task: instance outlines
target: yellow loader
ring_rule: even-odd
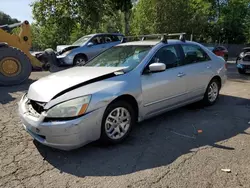
[[[31,34],[31,30],[30,25],[28,21],[24,21],[23,23],[19,23],[10,25],[6,25],[0,26],[0,85],[8,86],[20,84],[28,79],[31,73],[33,67],[42,67],[43,64],[35,57],[30,54],[30,50],[32,43]],[[10,35],[10,31],[17,27],[21,28],[19,35],[11,34]]]

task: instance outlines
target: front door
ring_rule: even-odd
[[[174,45],[167,45],[169,46],[162,47],[154,56],[146,68],[152,63],[158,62],[166,64],[166,70],[162,72],[148,73],[143,73],[141,77],[142,91],[143,102],[144,110],[144,114],[147,116],[153,115],[166,109],[174,106],[181,102],[185,101],[186,93],[185,75],[183,72],[183,67],[179,66],[180,60],[180,56],[178,51]]]
[[[96,36],[92,38],[90,42],[94,43],[93,44],[92,46],[88,46],[88,51],[87,49],[88,53],[86,54],[88,54],[88,58],[91,59],[97,55],[99,54],[106,49],[106,47],[105,49],[106,45],[104,41],[104,37],[100,35],[101,36]]]

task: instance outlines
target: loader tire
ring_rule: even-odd
[[[0,85],[5,86],[17,85],[22,83],[28,79],[30,75],[32,70],[32,66],[30,60],[26,55],[25,53],[18,49],[10,46],[3,46],[5,47],[0,47]]]

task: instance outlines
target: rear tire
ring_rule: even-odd
[[[203,100],[203,104],[206,106],[210,106],[214,104],[217,100],[219,96],[220,88],[220,81],[219,83],[218,79],[212,79],[208,85],[208,86],[205,93]]]
[[[30,60],[26,55],[25,53],[18,49],[13,47],[8,46],[6,47],[1,47],[0,50],[0,85],[6,86],[17,85],[22,83],[28,79],[32,71],[32,68]],[[12,75],[6,75],[4,69],[4,62],[6,58],[8,61],[8,57],[9,58],[15,61],[17,66],[18,66],[18,71]]]
[[[246,73],[244,69],[242,69],[238,68],[239,75],[240,74],[245,74]]]
[[[125,139],[126,139],[129,134],[130,133],[133,126],[135,125],[136,121],[136,114],[134,110],[130,104],[124,101],[116,101],[118,102],[111,103],[107,108],[103,116],[102,123],[101,132],[101,136],[100,140],[102,144],[116,144],[120,143]],[[125,114],[123,116],[119,116],[116,112],[118,112],[119,110],[120,115]],[[117,118],[112,118],[113,116],[116,117],[117,115]],[[114,134],[113,138],[112,134]]]

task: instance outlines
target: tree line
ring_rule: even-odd
[[[12,18],[8,15],[1,11],[0,12],[0,25],[7,25],[15,23],[18,23],[20,21],[14,18]]]
[[[87,34],[99,32],[120,32],[129,35],[133,35],[159,33],[186,32],[188,36],[193,36],[193,40],[201,42],[214,43],[233,43],[240,44],[245,43],[250,43],[250,0],[94,0],[44,0],[42,1],[36,1],[32,4],[33,16],[35,21],[32,25],[33,39],[33,43],[34,47],[39,49],[52,48],[59,44],[68,44]]]

